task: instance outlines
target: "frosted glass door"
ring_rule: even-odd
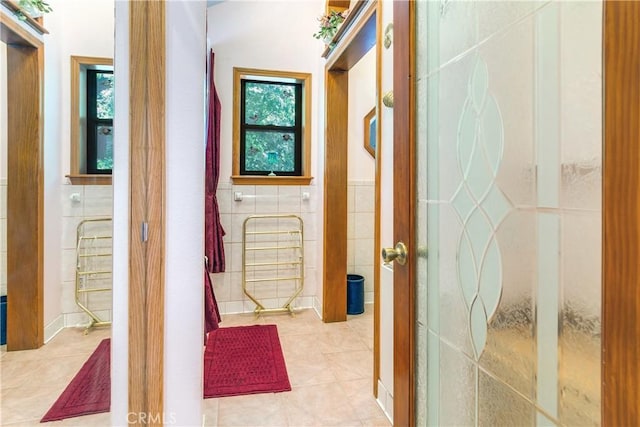
[[[417,2],[417,198],[418,276],[417,291],[417,425],[598,425],[600,417],[600,347],[601,171],[602,159],[601,34],[602,4],[598,2]]]

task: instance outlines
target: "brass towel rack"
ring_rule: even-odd
[[[256,305],[254,311],[257,316],[264,312],[288,312],[293,315],[294,311],[293,303],[303,290],[304,284],[304,240],[303,221],[299,216],[287,214],[275,214],[273,215],[256,215],[248,216],[243,223],[242,266],[242,285],[244,294]]]

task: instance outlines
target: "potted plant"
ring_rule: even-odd
[[[48,13],[52,11],[52,9],[46,1],[42,0],[18,0],[18,5],[22,10],[22,11],[17,11],[16,13],[20,19],[26,19],[23,13],[24,10],[30,17],[35,18],[41,17],[44,13]]]
[[[348,9],[342,12],[338,12],[332,9],[328,14],[323,15],[318,18],[320,25],[319,30],[315,33],[313,35],[314,38],[322,40],[327,44],[329,44],[336,33],[339,27],[344,21],[348,14]]]

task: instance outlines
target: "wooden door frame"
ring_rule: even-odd
[[[324,226],[323,241],[323,322],[346,321],[346,315],[347,235],[348,146],[345,142],[348,138],[348,71],[369,51],[372,38],[376,41],[376,110],[379,111],[381,100],[380,92],[381,84],[380,76],[381,56],[381,16],[379,2],[375,1],[363,13],[355,28],[330,56],[325,68],[325,158],[323,222]],[[374,328],[373,393],[377,398],[377,384],[380,370],[379,361],[379,335],[380,303],[379,299],[380,267],[380,258],[374,255]],[[374,227],[374,254],[379,253],[380,243],[380,147],[382,143],[380,136],[381,121],[377,120],[377,142],[375,161],[375,204]]]
[[[603,201],[603,230],[602,254],[603,258],[602,305],[602,425],[608,426],[627,425],[640,425],[640,369],[640,224],[640,56],[638,52],[638,41],[640,37],[640,2],[605,1],[603,18],[604,122]]]
[[[409,252],[407,264],[403,266],[396,263],[394,269],[394,406],[393,412],[394,426],[415,426],[415,293],[416,245],[414,215],[415,211],[415,78],[415,21],[415,3],[410,1],[395,1],[393,5],[393,44],[394,48],[393,75],[394,182],[394,242],[405,242]]]
[[[347,234],[347,192],[348,146],[346,142],[348,138],[348,71],[370,50],[372,37],[375,43],[376,21],[377,1],[373,1],[369,8],[365,10],[353,29],[345,39],[341,41],[330,56],[325,68],[325,142],[323,232],[323,289],[322,316],[324,322],[346,321]]]
[[[7,351],[35,349],[43,345],[44,341],[44,182],[43,134],[44,118],[43,86],[44,82],[44,46],[42,41],[25,30],[11,17],[0,11],[0,36],[7,46],[7,103],[12,106],[8,111],[8,147],[7,226]],[[41,29],[39,34],[44,34],[47,30]]]

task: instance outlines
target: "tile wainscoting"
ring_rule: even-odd
[[[318,213],[319,209],[316,185],[302,186],[271,186],[233,185],[229,183],[219,183],[217,194],[222,224],[226,234],[224,238],[226,272],[211,275],[220,312],[224,314],[253,312],[255,305],[242,291],[242,257],[243,223],[249,215],[292,214],[298,216],[303,220],[304,234],[304,261],[305,269],[304,288],[293,304],[296,308],[310,308],[318,306],[318,302],[314,301],[317,294],[318,273],[317,258],[321,240],[317,235]],[[274,308],[282,306],[291,294],[291,282],[267,282],[262,290],[256,290],[256,295],[267,308]],[[242,201],[236,201],[233,194],[242,192]]]
[[[375,181],[348,181],[348,195],[347,204],[348,217],[347,236],[348,240],[347,253],[347,273],[362,275],[365,279],[365,303],[373,303],[373,284],[374,276],[373,272],[374,256],[374,223],[375,201]]]

